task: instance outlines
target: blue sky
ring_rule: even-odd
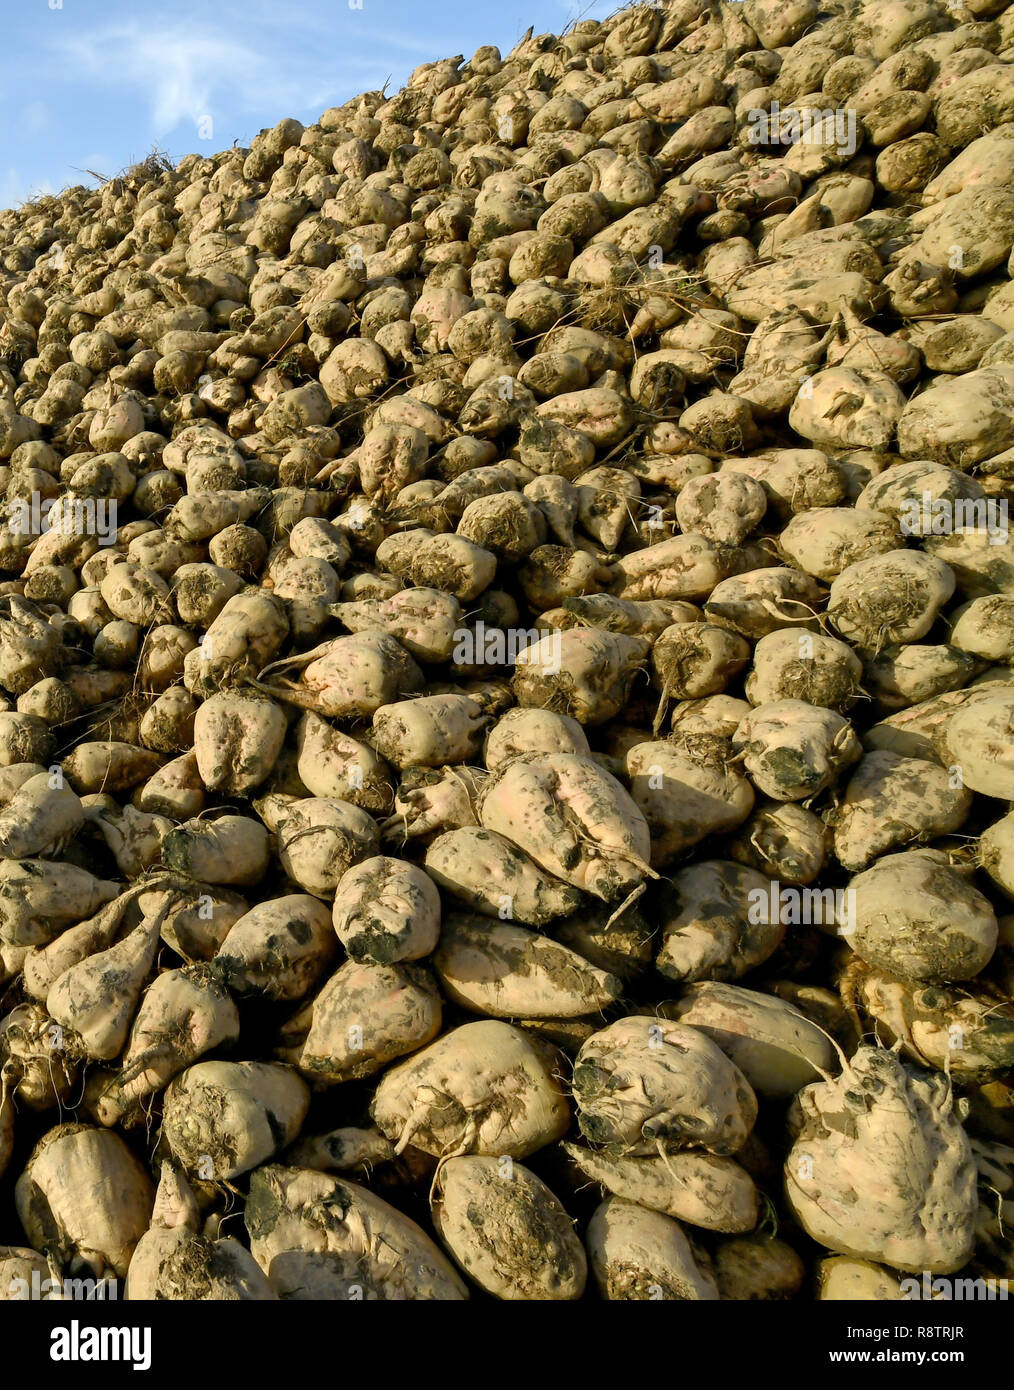
[[[481,44],[494,43],[505,54],[531,23],[537,32],[558,32],[577,16],[601,18],[618,8],[619,0],[397,0],[171,0],[150,5],[131,0],[0,0],[3,46],[0,56],[0,207],[9,207],[32,195],[90,181],[81,171],[91,169],[110,177],[157,144],[177,160],[190,151],[216,152],[237,140],[244,145],[262,128],[290,115],[309,123],[326,107],[389,82],[395,91],[419,63],[462,53],[467,59]]]

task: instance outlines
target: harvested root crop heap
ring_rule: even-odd
[[[95,191],[77,187],[0,217],[0,1298],[23,1297],[35,1278],[116,1278],[133,1299],[672,1299],[905,1298],[930,1275],[1005,1279],[1014,1211],[1014,546],[1006,519],[1014,475],[1014,12],[1001,1],[672,0],[419,68],[397,95],[373,92],[209,158],[146,162]]]

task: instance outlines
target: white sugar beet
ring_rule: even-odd
[[[647,1300],[656,1298],[693,1301],[718,1300],[719,1294],[713,1277],[698,1266],[688,1241],[678,1223],[660,1212],[648,1211],[619,1197],[608,1197],[596,1210],[589,1224],[587,1239],[591,1267],[602,1298],[611,1301]]]
[[[898,1269],[944,1273],[963,1267],[974,1241],[975,1167],[968,1139],[954,1115],[950,1087],[944,1077],[911,1070],[890,1052],[863,1046],[837,1081],[819,1082],[799,1093],[802,1126],[785,1165],[787,1196],[797,1218],[810,1236],[837,1252],[863,1259],[878,1257]]]
[[[744,1144],[757,1115],[757,1100],[743,1073],[703,1033],[663,1019],[635,1016],[614,1022],[594,1035],[581,1049],[575,1062],[573,1085],[581,1132],[590,1142],[616,1155],[644,1155],[670,1148],[698,1147],[719,1155],[733,1154]]]
[[[164,1100],[163,1131],[170,1150],[187,1175],[194,1179],[227,1181],[268,1161],[298,1133],[309,1105],[310,1095],[305,1082],[290,1068],[270,1063],[207,1061],[192,1064],[170,1083]]]
[[[567,1212],[543,1181],[520,1164],[491,1157],[470,1156],[449,1159],[441,1168],[431,1204],[436,1231],[463,1271],[487,1293],[508,1301],[563,1301],[581,1298],[587,1277],[587,1259]]]
[[[418,1225],[365,1187],[310,1170],[268,1165],[253,1173],[244,1215],[252,1255],[281,1299],[348,1300],[361,1297],[386,1301],[461,1301],[469,1296],[465,1285],[452,1264]]]
[[[439,939],[441,908],[439,894],[428,873],[407,861],[386,856],[375,856],[363,861],[346,872],[337,885],[333,908],[333,927],[352,960],[376,964],[418,960],[430,954]]]
[[[553,1052],[510,1025],[491,1019],[455,1028],[409,1060],[387,1071],[377,1088],[371,1109],[375,1122],[400,1151],[409,1143],[437,1156],[456,1150],[523,1158],[564,1135],[571,1119],[559,1075],[559,1059]]]
[[[99,1278],[107,1272],[123,1278],[135,1249],[147,1226],[154,1199],[154,1186],[141,1162],[117,1133],[70,1123],[51,1129],[35,1147],[16,1185],[15,1204],[23,1227],[34,1245],[71,1269],[86,1269]]]
[[[618,781],[587,758],[576,755],[531,755],[513,760],[485,785],[479,809],[483,826],[507,837],[551,874],[606,901],[615,901],[640,885],[649,869],[650,836],[645,818]]]

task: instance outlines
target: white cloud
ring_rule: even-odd
[[[21,120],[21,125],[23,133],[28,136],[40,134],[50,126],[50,114],[49,109],[43,101],[36,100],[29,103],[24,110]]]
[[[433,61],[449,56],[454,46],[453,41],[436,38],[424,40],[417,39],[405,34],[400,35],[389,31],[378,31],[364,27],[355,31],[357,36],[380,48],[398,50],[415,58],[420,62]]]
[[[324,97],[308,81],[296,82],[279,73],[276,56],[258,53],[251,47],[206,25],[200,28],[184,23],[153,29],[135,22],[57,41],[57,46],[80,73],[120,92],[126,88],[135,92],[138,105],[147,108],[150,128],[160,136],[186,121],[197,122],[203,115],[213,114],[220,98],[233,109],[248,110],[263,104],[279,110],[303,109]],[[124,125],[137,125],[136,112],[124,111]]]
[[[184,123],[197,123],[202,117],[272,111],[280,115],[319,110],[372,82],[381,83],[389,76],[396,85],[420,62],[437,59],[455,50],[435,32],[430,39],[378,29],[351,9],[337,26],[335,15],[300,15],[298,5],[264,8],[252,4],[237,8],[233,28],[228,5],[219,11],[218,22],[180,18],[155,27],[131,20],[52,40],[55,50],[74,73],[110,92],[115,91],[122,109],[125,91],[146,115],[149,131],[160,138]],[[136,130],[139,124],[137,109],[123,109],[123,126]]]
[[[557,0],[561,8],[567,13],[568,19],[572,22],[585,19],[593,19],[601,21],[614,15],[620,7],[612,0]]]
[[[40,195],[54,193],[54,189],[48,180],[30,181],[22,176],[15,167],[9,166],[0,176],[0,209],[12,208]]]
[[[76,182],[82,182],[81,176],[89,177],[89,171],[94,171],[94,175],[102,175],[102,181],[108,180],[116,174],[118,166],[112,156],[105,152],[93,153],[92,152],[76,160],[70,168]]]
[[[24,182],[15,168],[10,167],[0,177],[0,206],[6,209],[15,206],[24,200],[26,195]]]

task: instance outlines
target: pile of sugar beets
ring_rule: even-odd
[[[1014,11],[999,0],[670,0],[417,68],[403,91],[360,95],[306,127],[291,118],[214,157],[151,158],[95,190],[76,187],[0,216],[0,1172],[0,1299],[111,1278],[129,1299],[898,1299],[925,1296],[925,1275],[1004,1280],[1014,1213],[1014,548],[1006,518],[1014,472]]]

